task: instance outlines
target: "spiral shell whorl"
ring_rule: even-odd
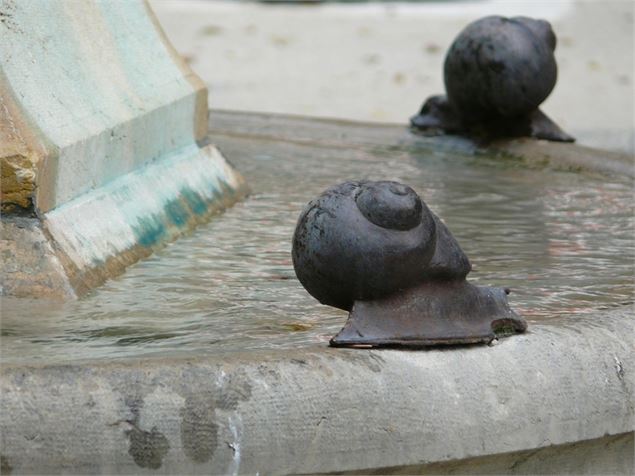
[[[383,228],[398,230],[409,230],[421,223],[423,207],[421,200],[414,190],[405,185],[394,182],[376,182],[364,184],[356,195],[355,201],[362,214],[371,222]]]
[[[296,274],[306,289],[322,303],[349,310],[355,300],[376,298],[412,286],[421,280],[427,265],[431,260],[435,251],[436,239],[436,226],[432,213],[411,188],[395,182],[346,182],[326,191],[316,199],[311,201],[300,216],[293,239],[292,257]]]

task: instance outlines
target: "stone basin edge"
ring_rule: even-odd
[[[496,345],[414,351],[332,349],[325,346],[191,357],[129,359],[50,365],[4,365],[0,374],[2,464],[17,474],[39,472],[53,473],[164,474],[285,474],[347,472],[399,472],[399,468],[425,473],[424,468],[436,465],[490,457],[508,461],[502,471],[519,475],[532,469],[530,456],[549,450],[558,454],[550,462],[552,470],[573,468],[576,473],[608,471],[594,466],[593,451],[585,450],[580,457],[558,445],[592,444],[615,463],[608,472],[633,474],[632,437],[634,426],[635,318],[632,305],[583,317],[532,325],[528,333],[497,341]],[[521,456],[505,460],[503,456],[517,453]]]
[[[527,138],[497,140],[486,145],[480,144],[469,138],[453,135],[426,135],[412,131],[407,125],[362,122],[340,119],[320,118],[270,113],[248,112],[210,109],[209,133],[214,137],[225,136],[238,136],[277,141],[283,141],[315,147],[320,146],[342,148],[374,147],[388,149],[395,146],[433,151],[441,151],[473,156],[486,155],[514,161],[529,167],[635,178],[635,157],[625,153],[594,148],[574,143],[565,143]]]

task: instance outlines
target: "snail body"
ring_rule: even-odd
[[[439,336],[433,331],[434,325],[423,336],[417,326],[441,318],[442,327],[451,327],[451,343],[473,341],[475,335],[461,335],[446,316],[462,314],[479,326],[478,339],[491,340],[494,336],[490,320],[477,320],[482,298],[480,289],[467,283],[465,279],[471,268],[470,262],[448,229],[410,187],[396,182],[384,181],[344,182],[327,190],[308,204],[300,215],[293,238],[292,255],[296,275],[307,291],[321,302],[350,312],[349,320],[344,330],[331,341],[331,345],[389,345],[412,341],[422,345],[432,342],[439,343]],[[489,311],[499,320],[520,319],[508,307],[505,298]],[[411,319],[407,319],[398,326],[392,326],[395,308],[405,308],[398,313],[402,320],[412,313]],[[379,329],[384,329],[377,335],[372,334]],[[410,333],[417,338],[411,341]]]
[[[548,22],[525,17],[506,18],[499,16],[490,16],[475,21],[461,31],[448,50],[444,64],[444,80],[447,96],[433,96],[425,102],[419,114],[410,119],[413,127],[425,130],[435,129],[450,133],[461,133],[494,138],[504,136],[528,136],[559,141],[573,141],[572,137],[565,133],[537,108],[549,95],[555,86],[557,78],[557,66],[554,54],[556,37]]]

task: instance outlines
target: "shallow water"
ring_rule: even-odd
[[[221,144],[229,158],[242,171],[252,188],[252,195],[196,231],[165,248],[77,302],[57,303],[3,298],[1,352],[2,362],[58,361],[150,355],[218,353],[266,348],[288,348],[326,341],[343,326],[347,313],[320,305],[306,293],[295,278],[290,257],[290,241],[297,217],[305,203],[330,185],[349,179],[388,179],[406,182],[418,191],[433,211],[443,218],[470,258],[474,268],[469,278],[479,284],[511,287],[510,304],[531,323],[566,316],[567,320],[599,310],[633,303],[634,235],[635,224],[632,183],[580,174],[529,169],[509,160],[457,156],[406,149],[323,148],[226,138]]]

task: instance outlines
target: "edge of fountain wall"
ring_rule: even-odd
[[[633,468],[635,353],[631,340],[635,332],[635,316],[631,306],[565,321],[532,325],[528,333],[501,340],[495,345],[413,351],[336,349],[321,347],[197,357],[134,359],[54,365],[4,366],[0,379],[3,412],[0,421],[3,462],[17,473],[43,472],[112,473],[154,472],[187,474],[360,472],[441,474],[482,468],[513,474],[548,472],[632,474]]]
[[[446,135],[425,135],[413,131],[405,125],[357,122],[348,120],[316,118],[279,114],[221,110],[211,109],[210,114],[210,133],[211,137],[226,136],[245,136],[256,139],[265,139],[314,146],[345,147],[350,148],[362,146],[389,149],[394,146],[427,150],[433,153],[439,151],[470,155],[484,155],[512,160],[530,167],[579,172],[587,172],[635,178],[635,156],[623,153],[593,148],[572,143],[553,142],[528,138],[500,140],[484,145],[462,136]]]

